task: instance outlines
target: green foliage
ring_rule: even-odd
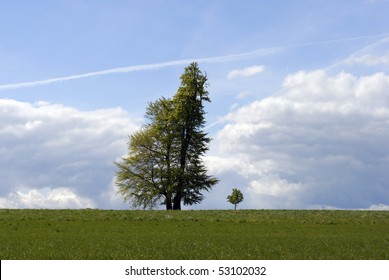
[[[244,197],[242,193],[239,189],[235,188],[232,191],[231,195],[228,195],[227,197],[227,201],[234,205],[234,209],[236,210],[237,204],[238,204],[243,201]]]
[[[296,211],[280,210],[198,211],[145,211],[81,210],[0,210],[0,259],[162,259],[293,259],[353,259],[360,260],[375,259],[389,260],[389,211],[338,211],[300,210]]]
[[[208,150],[210,139],[203,130],[205,123],[203,101],[210,102],[207,89],[207,78],[199,69],[197,63],[191,63],[185,70],[181,77],[181,84],[176,94],[171,99],[161,98],[154,102],[150,102],[146,110],[146,116],[148,123],[130,137],[128,156],[116,163],[118,169],[116,182],[119,187],[119,192],[136,207],[147,208],[153,208],[159,203],[165,204],[167,209],[181,210],[181,201],[188,206],[203,201],[203,191],[209,191],[219,180],[207,174],[207,170],[203,163],[202,158]]]
[[[155,156],[153,152],[155,143],[156,130],[151,128],[144,128],[130,136],[130,140],[129,149],[131,156],[124,158],[121,163],[116,163],[119,168],[117,175],[117,183],[122,194],[125,200],[132,200],[133,206],[145,208],[150,207],[150,208],[154,207],[163,194],[159,185],[165,182],[161,182],[157,179],[163,174],[160,174],[164,171],[158,168],[158,157]]]

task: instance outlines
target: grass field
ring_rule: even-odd
[[[290,210],[192,211],[123,211],[111,210],[10,210],[2,209],[0,213],[0,259],[219,259],[379,259],[389,259],[389,211],[318,211],[304,210],[294,211]]]

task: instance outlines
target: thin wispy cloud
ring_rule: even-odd
[[[255,75],[261,73],[265,70],[265,67],[262,65],[255,65],[257,66],[253,66],[242,69],[236,69],[229,72],[227,76],[228,79],[231,79],[239,77],[247,77]]]
[[[341,42],[372,38],[388,36],[389,33],[345,38],[323,41],[306,43],[280,47],[261,48],[253,51],[236,54],[203,58],[197,58],[177,60],[159,63],[138,65],[108,69],[104,70],[66,76],[34,81],[16,83],[4,84],[0,85],[0,90],[14,90],[24,88],[41,86],[61,82],[73,80],[93,77],[113,74],[155,70],[175,66],[186,65],[194,61],[205,64],[218,63],[222,63],[230,61],[234,61],[264,56],[272,55],[274,54],[290,48],[303,47],[314,45],[318,45]]]
[[[345,63],[352,65],[357,64],[361,64],[369,66],[382,65],[389,65],[389,54],[380,56],[369,55],[367,54],[357,57],[351,57],[345,61],[347,62]]]
[[[336,63],[332,64],[324,69],[329,70],[338,67],[350,66],[359,64],[362,65],[370,66],[385,65],[389,65],[389,52],[387,51],[389,43],[389,34],[378,41],[364,47],[356,51],[345,58],[336,62]]]
[[[179,61],[174,61],[162,63],[152,64],[138,65],[125,67],[115,68],[105,70],[73,75],[48,79],[29,82],[25,82],[9,84],[0,85],[0,90],[8,90],[24,88],[29,87],[33,87],[55,83],[79,79],[92,77],[112,74],[121,73],[126,73],[138,71],[154,70],[171,66],[184,64],[189,62],[189,60],[181,60]]]
[[[330,44],[333,43],[346,42],[364,39],[371,39],[376,38],[385,37],[389,36],[389,33],[379,33],[381,34],[376,34],[361,36],[350,37],[344,38],[335,39],[323,41],[311,42],[293,45],[291,45],[285,48],[299,47],[302,47],[318,45]]]
[[[175,66],[186,65],[194,61],[205,64],[216,63],[224,63],[224,62],[240,60],[255,57],[265,56],[273,54],[282,50],[282,48],[275,47],[273,48],[267,48],[259,49],[254,51],[237,54],[204,58],[200,58],[177,60],[159,63],[139,65],[115,68],[104,70],[86,73],[54,78],[36,81],[7,84],[0,85],[0,90],[12,90],[31,87],[35,87],[55,83],[73,80],[93,77],[113,74],[134,72],[139,71],[144,71],[155,70]]]

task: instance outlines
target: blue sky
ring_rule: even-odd
[[[389,2],[384,0],[324,1],[41,1],[20,1],[0,1],[0,171],[0,207],[67,208],[97,207],[102,208],[127,208],[115,194],[113,161],[125,153],[127,137],[141,125],[147,103],[162,96],[172,96],[178,88],[180,75],[186,65],[194,59],[209,76],[211,104],[207,105],[208,132],[214,140],[206,160],[211,172],[220,178],[221,182],[197,208],[229,208],[224,198],[236,186],[245,193],[244,208],[389,208],[389,194],[388,178],[389,152],[385,144],[388,139],[389,83],[389,21],[387,17]]]

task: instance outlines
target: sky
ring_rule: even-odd
[[[126,155],[128,136],[144,124],[144,115],[147,104],[163,96],[170,97],[177,91],[184,68],[195,60],[208,78],[211,103],[206,104],[206,130],[212,139],[209,151],[204,159],[210,173],[220,179],[220,183],[207,193],[203,202],[184,209],[232,209],[226,198],[235,187],[244,193],[244,201],[237,207],[243,209],[356,209],[389,210],[389,18],[389,0],[272,1],[258,0],[230,1],[205,0],[191,1],[166,0],[130,1],[63,0],[53,1],[1,0],[0,5],[0,208],[72,208],[130,209],[117,192],[114,161]]]

